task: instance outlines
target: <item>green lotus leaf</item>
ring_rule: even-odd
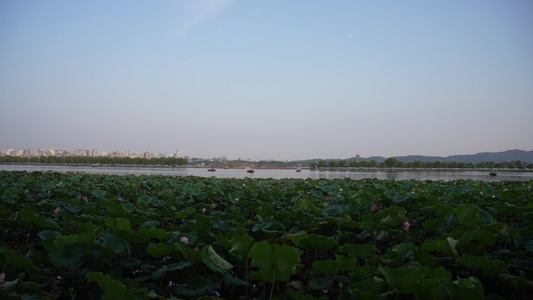
[[[151,278],[157,280],[167,272],[171,272],[179,270],[181,270],[192,265],[192,263],[190,262],[178,262],[180,263],[176,263],[170,264],[161,268],[160,268],[152,273]]]
[[[3,196],[7,201],[7,202],[12,204],[17,203],[21,196],[21,192],[18,188],[14,187],[7,187],[3,192]]]
[[[28,209],[23,209],[20,213],[21,219],[29,222],[34,226],[38,228],[48,228],[52,227],[53,223],[48,219],[44,216],[38,215],[36,209],[32,208]]]
[[[231,244],[232,242],[232,247],[229,251],[230,254],[234,256],[243,255],[247,255],[249,251],[255,242],[254,238],[250,236],[246,235],[242,235],[244,236],[237,236],[232,239]]]
[[[215,288],[213,282],[204,276],[198,275],[190,276],[188,282],[186,286],[182,286],[176,287],[172,289],[175,293],[189,297],[198,297],[204,294],[209,291],[213,291]]]
[[[161,223],[157,221],[147,221],[145,222],[139,227],[144,228],[157,227],[161,225]]]
[[[141,228],[141,232],[145,233],[149,238],[153,238],[158,240],[162,242],[167,242],[172,237],[172,233],[165,231],[164,229],[152,227],[147,227],[149,228]]]
[[[445,217],[452,216],[454,213],[454,208],[449,205],[440,203],[437,203],[433,209],[435,213],[439,216]]]
[[[433,268],[431,268],[429,276],[431,278],[436,279],[443,282],[450,282],[450,281],[452,278],[452,274],[445,269],[444,267],[440,266],[439,267]]]
[[[495,240],[496,236],[492,233],[478,228],[473,233],[473,238],[478,241],[485,244],[493,244]]]
[[[250,284],[246,281],[236,278],[230,273],[224,273],[223,276],[224,283],[229,286],[234,284],[235,285],[248,285]]]
[[[81,263],[82,247],[76,244],[56,244],[49,252],[49,258],[53,265],[59,268],[76,269]]]
[[[381,218],[381,223],[390,227],[397,227],[401,225],[404,221],[407,211],[402,207],[391,207],[384,210],[380,213]]]
[[[75,234],[57,237],[54,243],[57,244],[82,244],[91,242],[97,238],[99,234],[99,231],[95,230],[90,230],[92,231],[86,231],[79,234]]]
[[[112,233],[104,231],[100,234],[100,238],[116,253],[118,254],[124,251],[125,249],[124,241],[118,236]]]
[[[232,265],[221,257],[216,252],[210,245],[205,245],[202,249],[201,253],[202,261],[212,270],[216,272],[225,273],[232,269],[234,265]]]
[[[252,267],[258,267],[264,280],[270,283],[274,283],[276,281],[285,281],[296,272],[296,265],[300,263],[300,251],[296,248],[285,245],[271,245],[266,241],[254,244],[249,253],[249,255],[252,259]]]
[[[16,289],[19,284],[19,279],[16,279],[12,281],[5,281],[4,283],[0,284],[0,292],[2,292],[2,294],[7,294],[12,291]]]
[[[256,224],[252,227],[252,231],[255,232],[260,231],[264,231],[269,228],[272,224],[271,222],[262,222],[264,223]]]
[[[54,240],[62,235],[61,233],[57,231],[48,230],[44,230],[39,232],[38,231],[38,236],[44,241]]]
[[[123,209],[126,213],[131,214],[135,211],[135,207],[132,203],[128,202],[123,204],[122,203]]]
[[[336,215],[342,211],[343,211],[344,207],[344,206],[340,204],[336,204],[332,203],[327,207],[322,210],[322,215],[327,216],[332,216]]]
[[[446,285],[446,288],[451,299],[468,300],[473,299],[475,300],[480,299],[486,299],[483,295],[483,287],[479,279],[473,277],[467,278],[459,278],[451,284]]]
[[[227,223],[220,220],[218,220],[213,223],[213,227],[216,228],[227,231],[237,231],[237,226],[233,224]]]
[[[414,294],[418,299],[428,299],[443,300],[448,299],[448,296],[446,288],[440,280],[434,278],[430,278],[422,281],[419,286],[415,287]]]
[[[304,237],[300,239],[300,242],[304,247],[318,250],[327,251],[331,249],[336,246],[336,242],[332,239],[328,237],[322,235],[318,235],[312,234],[311,235]]]
[[[365,259],[373,255],[377,250],[376,246],[375,245],[365,244],[353,245],[355,244],[345,244],[345,245],[341,247],[340,251],[342,252],[340,253],[346,253],[350,257],[354,257],[362,259]]]
[[[392,202],[399,203],[403,202],[409,198],[408,196],[398,194],[397,192],[393,190],[390,190],[384,193],[386,197],[388,197]]]
[[[480,223],[480,211],[479,207],[476,206],[472,204],[461,204],[455,209],[455,213],[460,223],[469,226],[475,225]]]
[[[326,275],[334,275],[338,273],[344,267],[339,262],[329,259],[328,260],[316,261],[314,262],[312,266],[315,271],[322,273]]]
[[[118,280],[113,280],[109,274],[104,275],[100,272],[96,273],[94,272],[92,273],[88,273],[87,276],[88,282],[96,282],[100,288],[104,291],[103,299],[107,300],[118,299],[133,299],[136,291],[125,286]]]
[[[424,276],[421,270],[417,268],[400,267],[396,269],[392,269],[381,267],[379,267],[378,270],[385,278],[390,288],[392,289],[396,288],[399,293],[412,293],[414,288],[423,280]]]
[[[430,219],[423,222],[423,228],[427,230],[432,230],[439,231],[443,229],[448,224],[448,220],[445,218],[436,218],[434,219]]]
[[[310,280],[309,279],[308,286],[309,288],[315,290],[322,290],[330,288],[333,284],[334,282],[331,278],[327,277],[318,277]]]
[[[147,250],[149,254],[157,258],[158,257],[162,257],[168,255],[173,250],[173,246],[168,245],[162,243],[158,243],[158,244],[149,244]]]
[[[27,258],[21,253],[12,249],[8,249],[5,251],[6,259],[6,263],[7,263],[12,266],[18,268],[26,268],[31,267],[32,263],[32,260]]]
[[[423,250],[415,251],[413,255],[416,260],[421,264],[431,267],[435,267],[437,264],[437,259],[435,258],[431,255],[426,252],[422,249]]]
[[[525,248],[528,252],[533,253],[533,240],[529,241],[525,246]]]
[[[105,199],[107,192],[103,190],[97,189],[95,189],[91,191],[91,195],[98,199]]]

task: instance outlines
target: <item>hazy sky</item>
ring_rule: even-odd
[[[178,149],[190,156],[266,159],[348,158],[359,154],[364,157],[379,155],[387,157],[414,154],[443,156],[514,149],[533,150],[533,1],[450,0],[420,1],[199,1],[32,1],[2,0],[0,6],[0,147],[4,149],[94,148],[100,151],[174,152]]]

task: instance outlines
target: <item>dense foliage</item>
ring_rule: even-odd
[[[81,156],[53,156],[31,157],[7,156],[0,156],[0,163],[15,163],[19,164],[24,163],[30,163],[34,164],[38,163],[51,164],[89,164],[124,165],[136,165],[159,166],[178,166],[185,165],[188,163],[187,159],[181,158],[167,157],[149,158],[151,159],[137,157],[133,158],[129,157],[111,157],[99,156],[95,157]]]
[[[533,203],[533,182],[419,181],[356,180],[346,179],[228,179],[189,177],[91,175],[81,173],[29,172],[0,172],[0,297],[31,299],[47,298],[108,299],[195,299],[201,297],[212,299],[413,299],[530,299],[533,295]]]
[[[448,162],[434,161],[436,162],[422,161],[406,162],[400,161],[393,157],[391,157],[382,162],[378,162],[375,160],[368,161],[364,160],[359,161],[351,160],[320,160],[317,162],[311,162],[309,167],[313,168],[316,166],[322,168],[340,169],[347,168],[396,168],[419,169],[427,168],[446,169],[516,169],[524,170],[525,169],[533,169],[533,163],[529,163],[517,160],[508,162],[506,161],[498,162],[488,161],[484,161],[474,164],[475,163],[455,162]]]

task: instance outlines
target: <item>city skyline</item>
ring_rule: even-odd
[[[90,146],[99,151],[150,149],[153,153],[171,153],[178,147],[191,156],[286,160],[352,157],[356,155],[389,157],[407,155],[443,156],[515,149],[533,150],[533,55],[533,2],[525,0],[419,1],[243,1],[221,0],[147,1],[4,1],[0,3],[0,121],[0,144],[19,149],[61,147],[65,149]]]

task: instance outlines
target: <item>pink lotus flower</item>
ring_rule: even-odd
[[[377,205],[373,205],[371,208],[371,212],[375,212],[377,208]]]
[[[409,264],[408,269],[413,269],[413,267],[414,266],[410,265]]]
[[[206,212],[206,208],[204,208],[206,207],[202,208],[202,212],[205,213]]]
[[[235,198],[235,201],[239,201],[239,198]]]
[[[189,238],[185,237],[182,237],[180,240],[182,243],[187,244],[189,243]]]
[[[60,207],[58,207],[53,211],[56,215],[60,210]]]
[[[409,231],[409,227],[412,225],[410,223],[406,221],[406,222],[403,223],[404,229],[405,231]]]
[[[327,202],[328,201],[333,199],[335,197],[331,196],[327,196],[329,197],[326,197]]]

